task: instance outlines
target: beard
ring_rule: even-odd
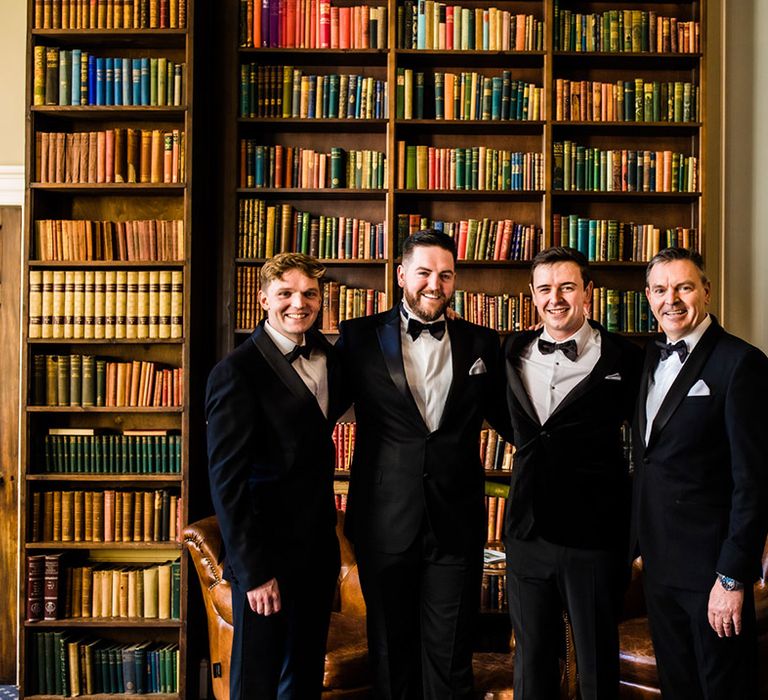
[[[449,297],[442,297],[439,307],[427,306],[424,302],[420,293],[415,296],[411,295],[406,289],[403,289],[403,295],[406,302],[411,311],[423,322],[433,322],[442,316],[449,303]]]

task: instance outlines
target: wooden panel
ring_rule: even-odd
[[[19,376],[19,297],[21,285],[20,265],[21,223],[21,209],[17,207],[2,207],[0,211],[0,374],[4,378],[0,385],[0,493],[0,610],[5,611],[0,617],[0,683],[16,684],[16,667],[17,579],[16,574],[18,561],[17,542],[17,494],[18,430],[19,411],[18,406]]]

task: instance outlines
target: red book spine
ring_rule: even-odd
[[[317,36],[318,28],[318,21],[317,8],[318,0],[310,0],[310,12],[309,44],[309,48],[317,48],[318,44]]]
[[[450,5],[446,7],[446,33],[445,46],[446,50],[452,50],[454,47],[453,41],[454,25],[454,6]]]
[[[38,621],[43,619],[43,604],[44,572],[45,566],[44,555],[33,555],[27,557],[26,621]]]
[[[296,0],[286,0],[286,5],[285,14],[286,24],[284,38],[284,43],[285,47],[290,48],[296,47]]]
[[[463,220],[460,222],[458,238],[457,253],[458,259],[466,259],[466,255],[468,232],[468,224],[467,220]]]
[[[428,147],[428,189],[436,189],[436,160],[435,147]]]
[[[347,49],[351,48],[350,44],[351,14],[352,10],[348,7],[339,7],[339,22],[340,26],[339,35],[339,49]]]
[[[330,37],[331,33],[330,26],[331,22],[330,11],[330,0],[319,0],[320,18],[320,47],[325,49],[330,48]]]
[[[59,578],[59,564],[61,553],[57,554],[48,554],[44,555],[44,590],[43,594],[44,602],[44,620],[54,620],[58,618]]]

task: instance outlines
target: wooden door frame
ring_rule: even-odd
[[[20,305],[22,274],[21,265],[22,211],[20,206],[0,206],[0,376],[4,377],[0,385],[0,486],[0,607],[6,611],[0,618],[0,684],[17,684],[18,638],[18,524],[18,480],[20,352],[19,344],[20,330]]]

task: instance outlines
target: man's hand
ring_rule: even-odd
[[[713,630],[721,637],[730,637],[741,634],[741,616],[744,597],[744,590],[726,591],[717,579],[709,595],[708,610],[708,621]]]
[[[247,592],[247,597],[251,608],[256,614],[268,616],[281,610],[281,602],[279,589],[277,580],[273,578],[266,583]]]

